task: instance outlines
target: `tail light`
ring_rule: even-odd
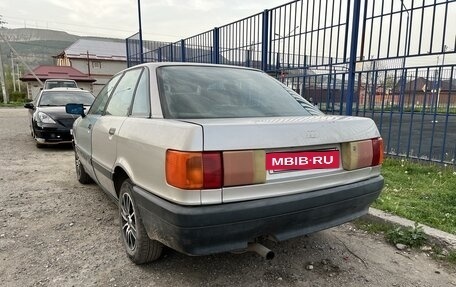
[[[342,144],[342,156],[343,168],[346,170],[352,170],[370,166],[374,166],[381,165],[383,161],[383,142],[382,138],[373,139],[353,142],[351,142]]]
[[[185,152],[172,150],[168,150],[166,154],[166,179],[168,184],[178,188],[191,190],[198,189],[216,189],[225,186],[232,186],[262,183],[266,181],[265,158],[265,152],[253,150],[247,151],[211,152]]]
[[[261,150],[248,150],[246,151],[235,151],[223,152],[224,178],[224,186],[232,186],[252,184],[263,183],[266,179],[265,151]]]
[[[383,163],[384,149],[383,140],[382,138],[372,139],[373,151],[372,167],[373,166],[380,165]]]
[[[171,185],[183,189],[201,189],[220,188],[222,183],[221,153],[215,152],[204,153],[200,152],[185,152],[170,150],[168,150],[166,154],[166,180]]]

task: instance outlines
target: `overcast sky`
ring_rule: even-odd
[[[7,23],[6,28],[41,28],[65,31],[72,34],[121,38],[126,38],[138,31],[138,15],[137,0],[4,0],[0,4],[0,14]],[[174,41],[185,38],[260,12],[264,10],[278,6],[289,1],[271,0],[251,1],[241,0],[141,0],[143,34],[145,39],[151,40]]]

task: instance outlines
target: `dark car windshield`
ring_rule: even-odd
[[[298,116],[307,116],[312,115],[297,102],[295,98],[278,82],[268,75],[259,71],[225,67],[203,66],[165,66],[158,69],[157,74],[163,113],[166,118],[228,118],[259,117]]]
[[[86,105],[91,105],[95,97],[90,92],[80,91],[43,91],[40,99],[39,106],[64,106],[69,103],[76,103]]]

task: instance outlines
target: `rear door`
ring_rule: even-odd
[[[101,186],[107,191],[116,197],[116,193],[112,179],[113,170],[117,155],[117,147],[118,135],[122,125],[126,119],[130,112],[133,97],[138,81],[143,69],[139,68],[125,72],[112,93],[103,115],[99,117],[93,128],[92,139],[92,158],[95,174]]]
[[[82,118],[79,118],[77,124],[73,128],[75,143],[75,147],[81,162],[85,168],[85,170],[93,179],[95,176],[91,162],[92,150],[92,130],[96,122],[102,114],[108,101],[110,95],[122,75],[120,74],[112,78],[104,87],[102,91],[98,94],[86,116]]]

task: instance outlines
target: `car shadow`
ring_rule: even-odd
[[[39,151],[49,152],[53,152],[68,151],[73,149],[73,147],[71,143],[65,143],[65,144],[47,145],[43,145],[38,148],[39,147],[35,148]]]

